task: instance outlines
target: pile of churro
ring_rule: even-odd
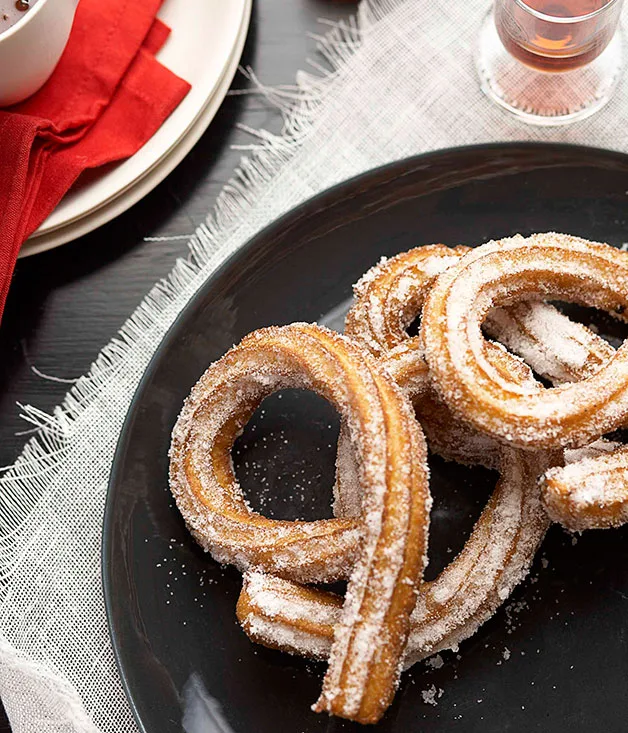
[[[569,318],[551,302],[566,301],[600,309],[623,321],[628,320],[628,254],[610,246],[562,234],[550,233],[493,241],[475,248],[425,245],[376,264],[354,287],[355,298],[342,335],[313,324],[298,323],[254,331],[207,369],[186,400],[173,432],[170,456],[170,486],[184,520],[196,541],[219,562],[235,565],[244,575],[236,616],[253,642],[329,663],[315,710],[364,723],[377,723],[392,701],[403,669],[472,635],[499,607],[528,572],[537,549],[552,521],[577,531],[618,526],[628,519],[628,447],[602,437],[628,423],[628,344],[616,349],[590,328]],[[312,390],[332,403],[341,415],[332,519],[292,522],[269,519],[251,510],[235,477],[231,454],[232,445],[264,398],[287,387]],[[459,555],[433,581],[424,582],[431,501],[427,449],[449,460],[498,470],[498,483]],[[321,583],[347,580],[345,597],[320,589]],[[419,319],[418,335],[410,336],[407,329]]]

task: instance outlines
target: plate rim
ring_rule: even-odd
[[[451,155],[477,152],[484,153],[494,150],[498,153],[509,150],[545,150],[549,153],[580,154],[592,158],[604,158],[623,162],[628,168],[628,153],[590,146],[566,143],[527,141],[506,141],[447,147],[403,158],[371,168],[322,190],[272,220],[225,259],[198,288],[171,324],[156,348],[141,377],[130,403],[117,440],[108,480],[101,536],[101,578],[108,631],[116,666],[124,692],[140,733],[155,733],[145,727],[136,705],[122,659],[121,641],[117,636],[112,608],[113,599],[110,554],[112,550],[112,529],[114,521],[114,500],[121,464],[121,457],[128,444],[132,425],[146,384],[150,381],[164,352],[179,333],[180,329],[197,303],[206,297],[214,282],[228,269],[246,259],[267,236],[269,230],[284,226],[294,218],[298,219],[311,210],[320,210],[328,201],[333,204],[338,198],[338,194],[380,174],[391,172],[396,168],[402,170],[434,162]]]

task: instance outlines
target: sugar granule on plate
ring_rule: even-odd
[[[441,698],[445,691],[441,688],[437,688],[433,683],[430,687],[422,691],[421,694],[424,703],[434,706],[438,704],[437,700]]]
[[[440,654],[436,654],[436,655],[430,658],[425,661],[426,666],[430,667],[434,669],[439,669],[444,666],[444,661]]]

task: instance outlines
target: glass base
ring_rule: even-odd
[[[611,97],[620,78],[623,64],[623,39],[620,27],[604,52],[588,65],[574,70],[562,72],[541,72],[522,64],[505,49],[498,35],[492,10],[484,21],[479,35],[476,62],[482,89],[489,98],[530,124],[549,126],[567,124],[590,116],[606,104]]]

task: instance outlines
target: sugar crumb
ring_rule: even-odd
[[[437,700],[441,698],[445,691],[441,688],[437,688],[433,683],[430,687],[422,691],[421,694],[424,703],[434,706],[438,704]]]
[[[430,658],[425,661],[426,666],[430,667],[434,669],[439,669],[444,666],[444,661],[440,654],[436,654],[436,655]]]

